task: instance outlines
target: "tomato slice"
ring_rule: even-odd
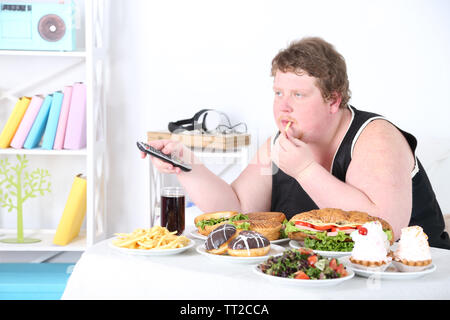
[[[335,258],[334,258],[330,261],[329,265],[331,269],[335,271],[337,268],[337,262]]]
[[[362,226],[348,226],[336,227],[337,226],[333,227],[331,231],[333,232],[337,231],[352,230],[357,230]]]
[[[311,224],[306,222],[300,221],[295,221],[295,223],[294,221],[295,225],[299,225],[309,227],[311,228],[315,227]]]
[[[340,227],[333,225],[325,225],[317,226],[319,225],[314,225],[310,223],[302,221],[295,221],[294,224],[297,225],[304,226],[315,229],[316,230],[322,231],[326,231],[331,230],[332,232],[340,230],[359,229],[360,226],[355,227],[353,226],[346,226]]]
[[[335,227],[334,225],[328,225],[318,226],[315,225],[311,227],[317,230],[326,231],[324,230],[329,230]]]
[[[307,258],[308,263],[312,266],[316,265],[315,264],[318,260],[318,259],[317,255],[312,255]]]
[[[298,248],[297,251],[301,254],[306,255],[310,255],[314,254],[314,251],[312,249],[306,248]]]
[[[348,275],[348,274],[343,264],[342,263],[338,265],[335,271],[339,274],[340,274],[341,277],[344,277]]]
[[[293,278],[298,279],[310,279],[308,275],[306,275],[306,273],[302,271],[298,271],[295,273],[295,277]]]

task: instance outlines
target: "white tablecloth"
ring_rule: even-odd
[[[199,254],[194,247],[180,254],[169,256],[133,256],[120,253],[108,246],[109,239],[97,244],[85,251],[76,265],[69,279],[62,299],[168,299],[177,300],[181,299],[192,300],[219,299],[223,300],[300,299],[450,299],[450,250],[431,248],[433,262],[437,267],[436,271],[421,278],[409,280],[389,280],[360,277],[356,275],[351,279],[333,287],[317,288],[296,287],[276,284],[263,279],[253,271],[253,265],[218,262]],[[193,229],[192,215],[197,213],[191,210],[186,216],[187,230]],[[197,246],[203,244],[202,240],[195,240]]]

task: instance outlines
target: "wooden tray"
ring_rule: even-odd
[[[230,134],[222,135],[200,134],[177,134],[166,131],[152,131],[147,133],[147,137],[148,141],[164,139],[170,139],[176,141],[181,141],[185,145],[192,148],[197,148],[213,150],[236,150],[241,148],[241,147],[249,145],[251,136],[250,134]]]

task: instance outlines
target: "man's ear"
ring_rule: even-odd
[[[332,114],[336,113],[339,109],[342,99],[342,98],[341,94],[337,92],[333,92],[331,95],[331,96],[328,101],[330,110],[331,115]]]

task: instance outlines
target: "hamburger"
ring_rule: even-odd
[[[290,239],[303,241],[305,247],[315,250],[330,251],[352,251],[354,243],[350,234],[356,230],[360,230],[364,223],[372,221],[379,221],[392,246],[394,237],[392,228],[388,222],[380,218],[372,216],[364,212],[356,211],[345,211],[340,209],[326,208],[300,213],[292,217],[286,225],[285,231]]]
[[[254,231],[257,232],[265,237],[270,241],[276,240],[280,239],[281,233],[282,223],[274,220],[240,220],[232,222],[233,226],[234,225],[240,230]]]
[[[250,212],[245,215],[248,216],[248,220],[240,220],[232,222],[238,229],[245,230],[254,231],[260,233],[270,241],[279,240],[277,239],[283,238],[283,222],[287,221],[284,213],[280,212]]]
[[[266,220],[276,221],[280,223],[284,223],[283,222],[286,218],[285,214],[281,212],[249,212],[251,213],[247,213],[249,220],[261,220],[268,221]]]
[[[223,224],[230,223],[234,221],[244,220],[248,220],[248,216],[238,212],[234,211],[221,211],[215,212],[205,213],[196,217],[194,220],[194,223],[197,228],[198,232],[202,235],[208,236],[212,231],[218,227]]]

